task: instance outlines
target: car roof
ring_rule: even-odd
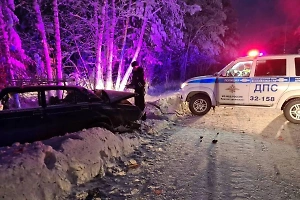
[[[79,86],[69,86],[51,85],[37,85],[31,86],[33,85],[25,85],[23,86],[11,86],[4,88],[0,91],[1,93],[14,92],[24,91],[39,90],[58,90],[75,89],[80,90],[84,89],[83,87]]]

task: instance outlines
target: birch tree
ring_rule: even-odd
[[[95,4],[95,8],[94,6],[95,12],[94,11],[95,24],[95,28],[96,32],[95,37],[97,42],[96,43],[96,57],[95,76],[95,88],[98,89],[104,89],[103,67],[102,62],[102,57],[101,59],[102,53],[102,47],[104,30],[106,17],[106,14],[107,0],[104,0],[102,5],[101,6],[101,10],[100,15],[98,11],[99,9],[99,4],[97,1]]]
[[[114,42],[115,28],[117,22],[116,13],[116,9],[115,0],[111,0],[111,17],[109,29],[108,47],[108,58],[106,76],[106,89],[107,89],[111,90],[113,87],[113,82],[112,78],[113,66],[114,46]]]
[[[58,0],[53,0],[54,21],[54,30],[55,38],[56,62],[56,66],[57,72],[56,72],[58,81],[59,80],[62,80],[63,76],[62,67],[62,60],[61,45],[60,28],[59,17]],[[59,96],[61,95],[59,94],[58,94]],[[62,84],[61,82],[60,84]]]
[[[148,20],[150,13],[150,9],[151,9],[150,5],[150,1],[146,1],[148,2],[145,2],[144,14],[143,15],[143,20],[140,33],[139,36],[137,44],[136,49],[132,58],[132,60],[129,67],[128,67],[124,76],[121,82],[119,90],[124,90],[127,82],[132,71],[131,63],[136,60],[137,60],[139,54],[142,47],[143,39],[145,32]]]
[[[33,0],[33,5],[35,12],[37,21],[36,26],[37,29],[40,34],[41,40],[42,46],[43,44],[43,49],[45,65],[47,73],[47,77],[49,81],[52,80],[53,80],[53,74],[51,66],[51,61],[50,57],[49,46],[47,40],[45,27],[40,8],[40,0]]]
[[[119,62],[117,77],[115,88],[117,90],[121,89],[120,88],[121,78],[123,70],[124,61],[124,57],[126,45],[128,31],[129,25],[130,15],[127,14],[126,16],[124,29],[122,45],[121,50]],[[128,8],[129,11],[132,5],[132,0],[129,0],[128,6],[129,10]]]

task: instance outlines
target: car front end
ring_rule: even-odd
[[[183,83],[181,85],[181,91],[180,89],[181,99],[184,101],[189,101],[189,98],[194,95],[195,91],[197,93],[205,93],[211,98],[213,98],[214,94],[213,96],[215,86],[216,78],[215,76],[199,76],[187,80]]]

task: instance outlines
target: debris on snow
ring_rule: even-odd
[[[212,143],[214,143],[214,144],[218,142],[218,140],[214,139],[213,138]]]

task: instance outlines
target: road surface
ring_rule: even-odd
[[[299,150],[300,126],[288,123],[279,111],[237,108],[220,108],[202,117],[190,116],[179,121],[169,130],[164,131],[160,136],[146,136],[148,140],[132,157],[139,163],[139,167],[133,169],[124,167],[125,176],[118,176],[106,177],[97,183],[93,190],[86,191],[86,199],[94,199],[98,198],[105,199],[174,199],[209,200],[220,199],[224,200],[239,199],[262,199],[266,200],[287,199],[300,200],[300,167]]]

